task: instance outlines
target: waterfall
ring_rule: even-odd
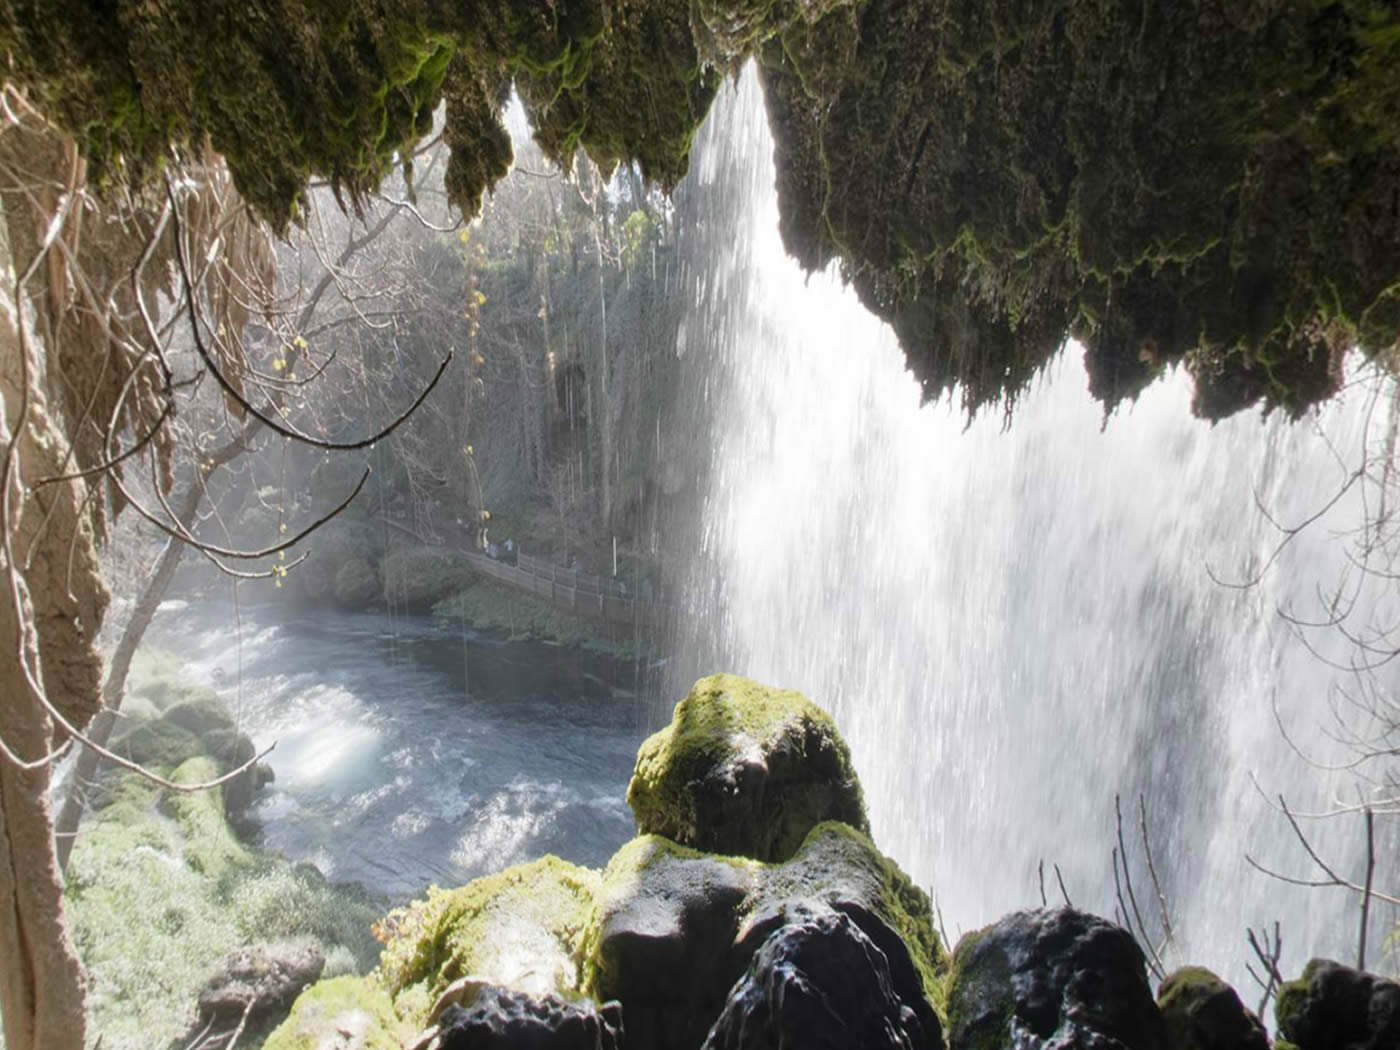
[[[683,290],[692,298],[677,344],[693,371],[688,394],[701,504],[686,589],[688,614],[673,697],[699,672],[730,670],[806,693],[836,716],[863,780],[876,842],[936,898],[952,939],[1015,908],[1040,904],[1040,862],[1050,903],[1061,901],[1054,865],[1075,905],[1113,915],[1114,795],[1123,797],[1123,827],[1138,903],[1152,929],[1159,909],[1143,859],[1136,800],[1144,798],[1149,840],[1178,941],[1166,961],[1215,967],[1253,1003],[1246,929],[1281,922],[1286,975],[1313,953],[1354,960],[1358,902],[1343,890],[1293,888],[1251,869],[1245,856],[1298,877],[1320,878],[1271,801],[1280,793],[1300,812],[1356,800],[1351,774],[1326,772],[1298,757],[1279,727],[1316,761],[1347,757],[1322,730],[1337,673],[1305,648],[1277,611],[1335,580],[1345,562],[1335,533],[1360,513],[1350,498],[1283,548],[1255,587],[1229,588],[1268,562],[1281,537],[1260,507],[1289,523],[1313,513],[1341,483],[1345,456],[1366,436],[1368,402],[1358,390],[1301,424],[1247,413],[1213,427],[1190,417],[1188,376],[1171,375],[1105,420],[1072,345],[1018,404],[1008,425],[994,409],[971,421],[948,401],[924,405],[890,329],[867,313],[832,272],[805,276],[780,245],[771,140],[753,69],[725,90],[697,144],[696,168],[681,204],[698,223]],[[1306,825],[1319,851],[1352,877],[1361,878],[1361,818],[1345,816]]]

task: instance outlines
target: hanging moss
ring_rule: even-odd
[[[1072,334],[1084,342],[1093,390],[1110,407],[1177,363],[1197,379],[1196,412],[1214,418],[1260,401],[1296,414],[1338,388],[1342,353],[1356,343],[1373,355],[1395,347],[1400,301],[1400,14],[1373,0],[1283,0],[1065,4],[1059,0],[831,0],[800,4],[787,0],[563,0],[549,5],[503,0],[464,7],[444,0],[289,0],[253,7],[230,0],[10,0],[0,3],[0,36],[14,80],[78,138],[100,175],[143,179],[170,148],[211,139],[259,215],[283,227],[310,177],[326,177],[351,206],[374,189],[426,130],[437,103],[447,100],[448,192],[468,214],[509,164],[509,143],[497,115],[509,83],[517,83],[548,153],[565,162],[582,146],[604,167],[629,159],[667,186],[686,172],[691,138],[715,94],[719,69],[759,55],[775,137],[783,238],[808,268],[838,259],[866,305],[893,324],[929,395],[958,386],[969,408],[1014,399]]]
[[[1400,60],[1400,23],[1393,11],[1369,2],[1073,4],[1008,0],[987,4],[867,0],[794,21],[766,45],[761,58],[775,136],[785,241],[808,267],[839,258],[867,305],[892,322],[929,394],[960,385],[969,408],[1016,396],[1072,333],[1085,342],[1093,391],[1109,405],[1134,394],[1172,363],[1186,362],[1197,379],[1196,412],[1214,419],[1260,400],[1296,414],[1338,388],[1341,356],[1354,343],[1375,354],[1395,343],[1400,262],[1399,92],[1393,72]]]

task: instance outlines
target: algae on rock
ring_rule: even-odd
[[[642,743],[627,796],[641,832],[657,834],[701,850],[778,862],[792,856],[818,823],[834,819],[868,832],[862,793],[846,745],[830,717],[798,692],[774,689],[737,675],[723,674],[701,678],[675,709],[671,724]]]

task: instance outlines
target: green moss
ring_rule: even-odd
[[[931,899],[892,860],[881,853],[868,836],[844,823],[829,821],[815,827],[791,863],[772,869],[764,894],[796,896],[803,886],[787,883],[790,873],[800,873],[804,883],[827,881],[826,887],[818,891],[831,898],[840,889],[849,889],[837,879],[853,881],[861,893],[872,902],[875,913],[898,934],[908,948],[928,998],[941,1017],[946,1015],[946,980],[949,968],[947,956],[934,926]]]
[[[167,771],[203,753],[203,746],[197,736],[185,729],[158,719],[142,723],[131,720],[118,723],[119,728],[110,742],[114,753],[151,769]]]
[[[675,709],[671,723],[642,743],[627,795],[641,830],[661,834],[687,845],[779,861],[791,856],[818,822],[835,818],[867,831],[862,793],[845,744],[830,717],[798,692],[775,689],[736,675],[720,674],[700,679]],[[761,766],[762,777],[739,777],[740,766]]]
[[[226,874],[231,868],[249,865],[252,856],[234,836],[224,817],[222,789],[217,788],[196,792],[170,792],[165,803],[176,823],[184,843],[183,855],[186,864],[197,873],[216,879]],[[177,769],[171,779],[176,783],[191,785],[215,780],[219,775],[219,766],[210,757],[196,757],[188,760]]]
[[[391,913],[381,925],[387,939],[380,961],[380,972],[406,1017],[417,1022],[447,984],[463,975],[482,975],[500,983],[534,990],[578,994],[582,935],[599,885],[599,874],[550,856],[477,880],[455,891],[431,888],[426,898]]]
[[[306,990],[297,1000],[288,1019],[272,1033],[264,1045],[264,1050],[319,1050],[332,1045],[343,1045],[342,1040],[351,1039],[356,1050],[401,1050],[417,1033],[413,1027],[402,1020],[396,1012],[388,992],[376,977],[344,977],[321,981]]]

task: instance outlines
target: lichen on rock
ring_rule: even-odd
[[[627,796],[641,833],[662,835],[682,844],[723,854],[777,862],[791,857],[816,825],[826,820],[840,820],[861,831],[868,831],[862,793],[846,746],[830,717],[798,692],[774,689],[737,675],[721,674],[700,679],[675,709],[671,724],[642,743]]]

